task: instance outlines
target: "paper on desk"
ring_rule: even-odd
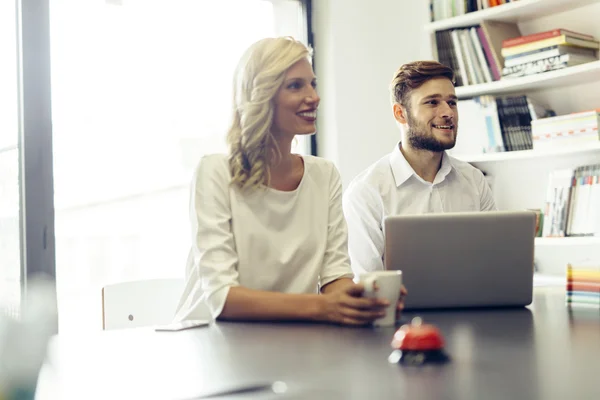
[[[206,320],[186,320],[174,323],[155,327],[155,331],[177,331],[189,329],[198,327],[209,326],[210,321]]]

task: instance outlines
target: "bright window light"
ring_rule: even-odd
[[[303,41],[305,32],[300,1],[286,0],[51,0],[51,53],[56,225],[56,268],[61,332],[101,327],[100,290],[103,285],[119,281],[163,277],[183,277],[190,236],[188,213],[189,185],[192,171],[202,154],[226,151],[225,138],[231,115],[233,71],[242,52],[259,38],[289,34]],[[299,138],[295,151],[309,153],[307,138]]]

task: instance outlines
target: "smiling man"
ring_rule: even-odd
[[[392,215],[472,211],[490,211],[496,209],[491,191],[481,171],[466,163],[449,156],[445,150],[455,147],[458,125],[457,99],[454,87],[454,74],[451,69],[435,61],[419,61],[403,65],[396,72],[390,86],[393,115],[401,129],[401,141],[391,152],[357,176],[352,182],[344,194],[344,211],[349,231],[349,251],[354,274],[384,269],[384,236],[383,225],[385,217]]]

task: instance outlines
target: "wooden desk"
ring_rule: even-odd
[[[52,347],[52,368],[46,368],[40,381],[39,398],[94,399],[162,399],[183,398],[208,389],[247,382],[281,380],[289,386],[285,395],[257,393],[225,398],[370,399],[600,399],[600,312],[596,310],[578,310],[571,312],[565,307],[563,290],[547,289],[536,290],[534,304],[527,309],[430,312],[420,314],[425,320],[436,324],[445,336],[452,362],[444,366],[408,367],[388,363],[389,343],[395,328],[353,328],[314,324],[282,324],[218,323],[210,327],[172,333],[141,329],[102,332],[84,337],[57,337]]]

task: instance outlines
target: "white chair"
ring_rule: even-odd
[[[178,302],[183,292],[185,281],[181,279],[151,279],[118,283],[105,286],[102,290],[102,303],[103,329],[107,330],[168,324],[172,322]]]

